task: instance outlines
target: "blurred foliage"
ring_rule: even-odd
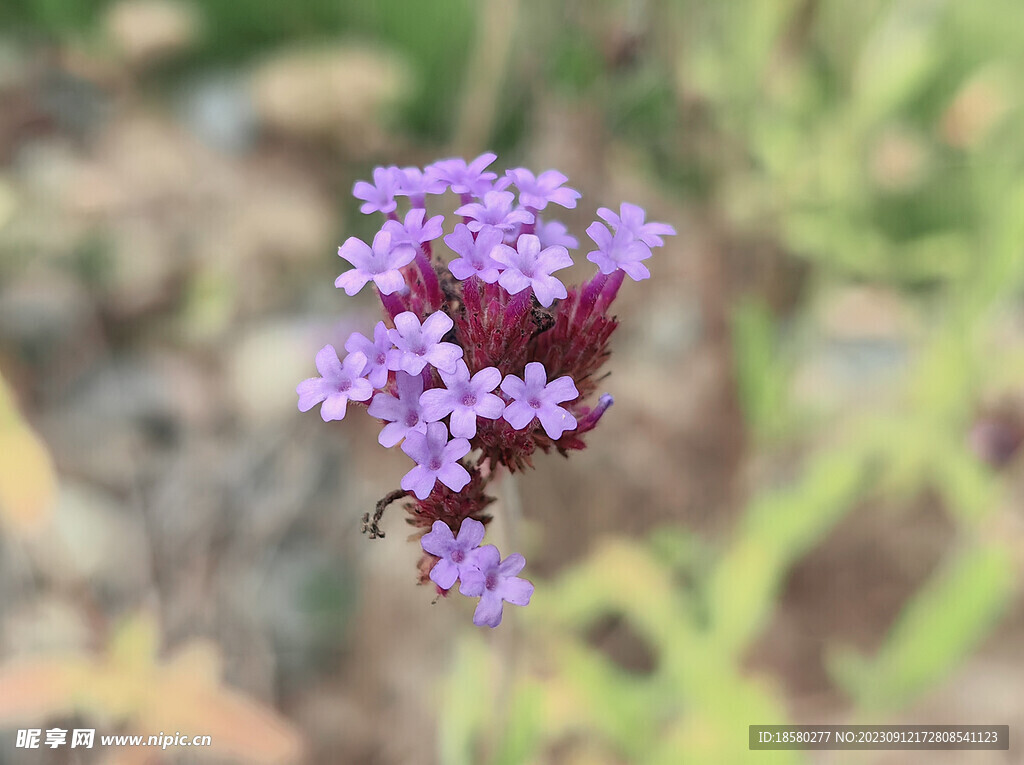
[[[397,123],[422,139],[438,140],[452,131],[457,98],[475,25],[476,5],[468,0],[438,0],[425,4],[409,0],[364,3],[329,0],[299,0],[290,4],[264,0],[241,3],[230,0],[206,0],[188,5],[199,13],[200,39],[183,55],[163,66],[169,76],[205,67],[244,64],[283,44],[307,43],[314,45],[339,38],[379,44],[399,50],[410,62],[419,78]],[[64,41],[102,48],[104,16],[118,0],[11,0],[0,5],[0,28],[18,29]],[[447,83],[447,88],[435,87],[436,83]]]
[[[0,454],[4,455],[0,462],[0,528],[16,533],[23,533],[41,528],[48,519],[56,496],[56,477],[52,459],[44,444],[23,420],[14,402],[12,392],[0,376]]]

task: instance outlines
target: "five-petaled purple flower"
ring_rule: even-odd
[[[652,254],[649,246],[643,242],[634,238],[632,232],[625,228],[621,228],[613,235],[605,225],[595,221],[586,230],[588,235],[599,248],[588,253],[587,259],[596,264],[602,274],[610,274],[620,269],[636,281],[650,278],[650,271],[641,261],[648,259]]]
[[[375,168],[373,172],[374,182],[358,181],[354,184],[353,191],[354,197],[364,201],[360,208],[361,213],[370,214],[374,212],[391,213],[398,207],[394,198],[400,187],[403,177],[402,171],[396,166]]]
[[[421,538],[421,546],[426,552],[439,558],[430,571],[429,578],[442,589],[449,590],[465,571],[476,570],[475,559],[478,548],[485,535],[485,528],[483,523],[467,517],[462,522],[458,535],[454,536],[450,528],[442,521],[438,520],[433,523],[430,531]]]
[[[424,222],[425,208],[412,208],[406,215],[403,224],[396,220],[389,220],[384,224],[383,229],[391,234],[393,245],[410,244],[417,247],[421,244],[439,238],[443,232],[442,228],[444,217],[440,215],[428,219]]]
[[[515,249],[504,244],[498,246],[491,252],[491,258],[504,266],[505,270],[500,274],[498,283],[510,293],[515,294],[532,286],[535,295],[542,306],[550,307],[555,299],[567,298],[567,292],[563,283],[551,275],[552,272],[572,265],[572,260],[566,248],[555,245],[542,250],[539,238],[532,234],[523,234],[519,238]]]
[[[300,411],[306,412],[322,401],[321,416],[324,421],[341,420],[345,417],[348,401],[367,401],[374,392],[370,382],[361,376],[368,360],[365,355],[358,352],[348,354],[343,362],[339,360],[338,354],[333,346],[327,345],[316,354],[315,363],[321,377],[307,379],[298,384],[296,390],[299,398],[298,405]]]
[[[483,227],[475,238],[466,224],[458,223],[452,233],[443,238],[449,248],[460,256],[449,263],[449,270],[457,279],[464,280],[475,275],[486,283],[494,283],[498,280],[502,266],[491,257],[491,253],[497,245],[501,244],[503,239],[502,232],[495,228],[488,226]]]
[[[479,156],[467,164],[463,158],[451,158],[437,161],[426,168],[426,172],[429,177],[444,182],[455,193],[461,195],[482,195],[492,188],[492,182],[497,176],[492,172],[485,172],[486,168],[498,157],[494,154],[489,152]]]
[[[361,374],[366,377],[373,388],[378,389],[382,388],[386,385],[388,376],[387,353],[394,347],[388,335],[388,329],[382,320],[374,326],[373,341],[358,332],[353,332],[345,342],[345,349],[350,353],[360,352],[364,354],[367,360],[366,367]]]
[[[371,279],[384,295],[389,295],[402,289],[406,283],[400,269],[413,261],[417,255],[413,245],[403,244],[394,245],[391,232],[382,229],[374,237],[372,248],[356,237],[351,237],[339,248],[338,255],[352,263],[353,268],[341,274],[335,281],[335,286],[344,289],[346,293],[351,296],[359,292]]]
[[[453,320],[442,311],[438,311],[430,316],[421,324],[414,313],[406,311],[395,317],[395,329],[389,330],[389,336],[395,347],[388,354],[388,367],[392,370],[402,370],[413,375],[418,375],[428,363],[442,371],[454,372],[457,361],[463,357],[463,349],[457,345],[440,341],[453,327]]]
[[[450,414],[451,434],[456,437],[473,438],[477,431],[477,416],[493,420],[501,418],[505,406],[503,399],[491,393],[501,382],[501,373],[495,366],[479,370],[471,379],[468,367],[464,361],[460,360],[454,373],[439,372],[446,389],[436,388],[423,392],[420,401],[422,417],[429,422],[437,421]]]
[[[604,220],[616,231],[624,229],[649,247],[664,246],[663,236],[676,234],[675,228],[668,224],[656,222],[645,223],[645,211],[638,206],[624,201],[620,207],[620,215],[607,208],[598,208],[598,216]]]
[[[513,193],[505,191],[489,191],[484,194],[483,203],[472,203],[461,206],[454,213],[471,219],[466,223],[470,231],[477,232],[487,224],[501,230],[503,234],[507,234],[523,224],[533,223],[534,218],[533,214],[521,208],[514,209],[515,197]]]
[[[474,556],[474,567],[460,572],[460,593],[469,596],[479,596],[480,600],[475,611],[473,619],[475,625],[496,627],[502,622],[503,602],[524,606],[529,603],[535,587],[530,581],[516,576],[527,563],[522,555],[514,552],[501,562],[499,550],[491,544],[478,549]]]
[[[470,480],[469,472],[457,461],[470,452],[470,442],[464,438],[456,438],[449,441],[447,429],[443,423],[436,422],[428,425],[425,434],[413,431],[409,432],[401,446],[402,450],[418,464],[403,477],[400,484],[402,489],[413,492],[418,499],[423,500],[427,498],[438,480],[453,491],[461,491]]]
[[[424,383],[421,375],[411,375],[400,371],[396,374],[397,398],[389,393],[381,391],[375,395],[368,408],[368,415],[388,421],[377,438],[381,445],[389,448],[394,446],[411,432],[426,433],[427,425],[421,414],[419,400],[422,393]]]
[[[524,380],[514,375],[507,375],[501,384],[501,390],[514,400],[504,409],[503,418],[519,431],[538,418],[546,434],[553,440],[559,439],[565,431],[575,430],[578,422],[570,412],[557,404],[575,399],[580,395],[571,377],[563,376],[549,383],[544,365],[539,362],[530,362],[525,367]]]
[[[506,171],[506,176],[510,178],[519,191],[519,200],[522,205],[533,210],[543,210],[549,202],[560,205],[566,208],[575,208],[577,199],[582,195],[574,189],[562,186],[568,179],[565,175],[555,170],[548,170],[535,177],[531,171],[525,168],[517,168]]]

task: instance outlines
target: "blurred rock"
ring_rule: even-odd
[[[53,653],[83,649],[88,646],[91,634],[81,612],[72,602],[56,596],[44,595],[21,608],[10,612],[5,621],[3,633],[3,644],[5,655],[23,655],[35,653]]]
[[[53,534],[33,545],[33,558],[49,576],[64,584],[86,584],[103,593],[117,593],[121,595],[139,591],[150,584],[149,546],[140,514],[131,512],[109,495],[93,487],[65,480],[61,487],[53,518]]]
[[[228,376],[232,392],[231,397],[238,407],[242,417],[254,423],[264,423],[296,416],[296,385],[302,380],[317,374],[312,359],[324,343],[317,343],[317,334],[305,323],[292,321],[269,323],[249,331],[231,350],[228,362]],[[338,344],[339,352],[343,354],[345,350]]]
[[[189,4],[172,0],[121,0],[108,8],[105,20],[105,28],[115,50],[132,66],[141,67],[172,56],[190,47],[196,40],[200,31],[200,20],[196,8]]]
[[[234,154],[243,153],[253,145],[256,129],[256,113],[246,81],[240,76],[228,73],[205,74],[190,84],[184,91],[179,108],[185,124],[206,143],[216,149]]]
[[[363,152],[372,151],[387,145],[388,137],[382,134],[380,118],[384,110],[397,105],[411,86],[411,74],[406,63],[393,52],[362,46],[339,46],[315,50],[301,49],[284,52],[269,59],[253,72],[252,87],[256,109],[262,121],[272,129],[299,137],[316,137],[330,140]]]

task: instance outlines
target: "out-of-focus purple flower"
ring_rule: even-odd
[[[652,254],[649,246],[635,238],[628,229],[620,228],[613,235],[607,227],[596,221],[587,228],[587,234],[599,248],[588,253],[587,259],[596,264],[602,274],[610,274],[620,269],[636,281],[650,278],[650,271],[641,261],[648,259]]]
[[[378,211],[386,214],[394,211],[397,207],[397,203],[394,198],[399,189],[403,176],[402,171],[397,167],[396,166],[374,168],[373,175],[374,180],[372,184],[365,181],[357,181],[353,188],[353,197],[364,201],[360,208],[361,213],[370,214]]]
[[[456,437],[473,438],[477,430],[476,420],[478,416],[495,421],[501,417],[505,405],[500,397],[491,393],[501,382],[501,372],[495,367],[489,367],[481,370],[471,377],[465,361],[460,360],[454,373],[439,372],[447,389],[437,388],[425,391],[420,398],[422,417],[429,422],[437,421],[450,414],[451,434]]]
[[[450,158],[437,161],[425,169],[426,175],[432,179],[441,181],[456,194],[480,196],[491,190],[491,182],[497,177],[495,173],[483,171],[497,158],[495,154],[489,152],[481,155],[468,164],[463,158]]]
[[[447,190],[447,185],[437,178],[433,178],[418,167],[407,167],[400,170],[400,174],[398,187],[394,193],[397,196],[401,195],[410,197],[411,204],[415,207],[423,207],[425,203],[425,195],[430,194],[442,194]]]
[[[394,347],[388,335],[388,330],[385,323],[381,321],[374,328],[373,341],[358,332],[353,332],[345,342],[345,348],[349,353],[362,352],[368,361],[362,375],[368,379],[373,388],[378,389],[382,388],[386,385],[388,376],[387,353]]]
[[[506,267],[499,276],[499,284],[512,294],[516,294],[531,286],[541,306],[548,307],[557,299],[565,298],[567,294],[565,286],[557,278],[550,276],[552,272],[572,265],[572,260],[565,247],[553,246],[541,250],[540,238],[532,234],[523,234],[519,238],[515,249],[503,244],[495,247],[491,254],[492,259]]]
[[[524,380],[514,375],[508,375],[501,383],[501,390],[514,400],[504,410],[502,417],[519,431],[538,418],[546,434],[553,440],[559,439],[565,431],[575,430],[578,422],[570,412],[557,404],[578,398],[579,394],[571,377],[566,375],[548,383],[546,370],[541,362],[531,362],[525,366]]]
[[[411,432],[426,433],[426,424],[421,415],[419,401],[420,396],[423,392],[423,380],[421,375],[410,375],[400,371],[396,375],[398,398],[386,392],[380,392],[375,395],[368,408],[368,415],[388,421],[378,436],[378,442],[383,446],[389,448],[394,446]]]
[[[493,226],[506,234],[522,224],[534,222],[534,215],[523,209],[513,209],[515,198],[514,193],[503,191],[489,191],[484,194],[483,203],[472,203],[464,205],[455,210],[455,214],[470,218],[467,224],[470,231],[477,232],[485,225]]]
[[[297,385],[299,411],[306,412],[322,401],[321,416],[324,421],[341,420],[345,418],[348,400],[367,401],[374,391],[368,380],[361,376],[367,362],[366,356],[358,352],[348,354],[343,362],[339,360],[338,354],[333,346],[327,345],[318,352],[315,358],[316,367],[322,377],[306,379]]]
[[[339,248],[338,255],[349,261],[354,267],[340,275],[335,282],[335,287],[342,288],[351,296],[359,292],[368,281],[373,281],[383,295],[389,295],[402,289],[405,285],[405,281],[399,269],[411,263],[417,254],[415,248],[407,243],[394,246],[391,233],[382,229],[374,237],[372,248],[356,237],[351,237]]]
[[[620,215],[605,207],[597,209],[598,216],[604,220],[616,231],[624,229],[649,247],[664,246],[662,236],[675,235],[676,231],[671,225],[657,222],[645,223],[645,209],[627,202],[623,202],[620,207]]]
[[[476,626],[496,627],[501,623],[504,601],[519,606],[528,606],[535,587],[530,581],[516,576],[524,568],[526,561],[522,554],[512,553],[503,562],[496,547],[488,545],[477,549],[474,559],[475,567],[460,571],[460,593],[469,596],[479,596],[480,600],[475,611],[473,621]]]
[[[525,168],[517,168],[506,171],[506,175],[511,179],[519,191],[519,200],[522,205],[533,210],[543,210],[549,202],[571,209],[576,206],[576,201],[582,195],[574,189],[562,186],[568,179],[565,175],[555,170],[548,170],[535,177],[531,171]]]
[[[557,220],[545,221],[538,217],[534,232],[540,241],[543,248],[554,246],[561,246],[573,250],[579,246],[578,240],[569,234],[566,225]]]
[[[426,552],[439,558],[431,570],[429,576],[432,581],[444,590],[450,589],[465,571],[476,570],[475,559],[478,548],[485,535],[484,524],[471,518],[465,518],[462,522],[457,538],[443,521],[438,520],[433,523],[430,531],[421,538],[421,546]]]
[[[441,371],[454,372],[457,361],[463,357],[463,349],[455,344],[440,341],[453,327],[453,320],[442,311],[438,311],[430,316],[421,324],[414,313],[407,311],[397,315],[394,320],[396,328],[389,330],[389,337],[396,348],[388,352],[388,368],[394,370],[402,370],[412,375],[419,375],[428,362]]]
[[[460,256],[449,263],[449,270],[457,279],[464,280],[474,275],[487,283],[495,283],[498,279],[502,266],[491,258],[491,253],[496,246],[502,243],[502,232],[495,228],[487,226],[481,228],[475,239],[469,228],[463,222],[455,225],[453,233],[443,237],[449,248]]]
[[[417,465],[403,477],[400,484],[402,489],[413,492],[419,500],[427,499],[437,480],[455,492],[461,491],[470,480],[469,472],[457,461],[470,452],[470,442],[464,438],[456,438],[449,441],[447,429],[443,423],[432,423],[427,426],[426,434],[410,431],[401,447],[402,451],[416,461]]]
[[[391,233],[393,245],[406,244],[418,246],[422,243],[437,239],[443,232],[443,224],[444,216],[438,215],[424,221],[426,210],[422,208],[413,208],[405,215],[404,224],[396,220],[390,220],[384,223],[383,230]]]

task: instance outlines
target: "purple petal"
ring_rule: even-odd
[[[343,372],[343,367],[338,357],[336,349],[331,345],[326,345],[316,354],[315,361],[316,368],[322,377],[327,378],[337,378],[341,376]]]
[[[459,463],[450,463],[443,466],[437,473],[437,479],[446,486],[456,492],[461,491],[471,480],[470,475],[466,469]],[[426,497],[420,497],[421,500]]]
[[[441,389],[431,389],[423,393],[419,399],[420,415],[423,420],[429,423],[436,422],[451,413],[455,405],[449,391]]]
[[[533,584],[527,580],[516,577],[511,577],[503,582],[500,591],[500,595],[505,601],[518,606],[524,606],[528,605],[535,589]]]
[[[348,397],[343,395],[333,395],[327,397],[321,406],[321,417],[325,422],[343,420],[346,413],[348,401]]]
[[[430,460],[431,454],[427,434],[415,432],[410,432],[401,447],[402,451],[418,463],[424,463]]]
[[[497,282],[511,294],[517,294],[530,287],[531,287],[531,281],[519,271],[513,268],[511,268],[502,272]]]
[[[488,367],[479,371],[472,377],[471,384],[472,389],[478,396],[493,391],[499,384],[501,380],[501,372],[495,367]]]
[[[512,553],[503,561],[498,565],[498,572],[504,577],[512,577],[518,574],[525,567],[526,561],[523,555],[517,553]]]
[[[533,421],[536,415],[536,411],[526,403],[522,401],[515,401],[507,406],[501,416],[516,430],[522,430]]]
[[[538,391],[544,388],[547,383],[547,375],[544,365],[540,362],[529,362],[525,368],[524,379],[527,389],[531,391]]]
[[[482,541],[485,535],[485,527],[483,523],[471,518],[465,518],[462,523],[457,538],[459,543],[467,549],[476,548]]]
[[[391,448],[398,444],[401,440],[407,436],[409,429],[403,422],[391,422],[383,427],[378,437],[378,442],[386,448]]]
[[[452,435],[466,439],[472,438],[476,435],[477,427],[477,417],[476,412],[472,409],[465,406],[452,410],[450,422]]]
[[[442,311],[437,311],[427,318],[422,325],[422,336],[426,343],[438,343],[444,335],[452,329],[453,325],[453,321],[447,314]]]
[[[485,590],[479,602],[474,614],[473,621],[476,626],[488,626],[493,628],[498,626],[502,622],[503,602],[500,596],[491,591]]]
[[[556,403],[560,403],[574,400],[579,396],[579,392],[570,376],[566,375],[558,378],[547,385],[545,391],[547,400]]]
[[[565,431],[574,430],[577,426],[577,422],[573,416],[566,410],[561,407],[543,407],[536,412],[546,434],[553,440],[559,439]]]
[[[407,473],[403,477],[400,483],[401,488],[407,491],[412,491],[418,499],[423,500],[427,498],[431,492],[436,482],[436,474],[421,465],[418,465]]]
[[[486,419],[496,420],[500,418],[505,407],[504,401],[498,396],[491,394],[487,394],[479,398],[475,410],[477,415]]]
[[[484,593],[486,580],[485,576],[479,569],[466,567],[459,571],[461,581],[459,591],[462,594],[468,596],[479,596]]]
[[[619,264],[619,268],[622,270],[635,281],[639,281],[650,278],[650,271],[643,263],[635,261],[627,261]]]
[[[463,355],[463,350],[461,347],[451,343],[439,343],[431,348],[424,357],[428,361],[440,371],[450,371],[454,369],[458,361]]]
[[[444,557],[448,555],[453,548],[455,541],[455,537],[449,527],[443,521],[435,520],[431,527],[431,531],[423,535],[421,539],[421,546],[426,552],[439,557]],[[460,527],[460,537],[462,532]]]
[[[298,407],[300,411],[307,412],[326,398],[329,393],[329,389],[323,378],[309,378],[299,383],[296,389],[298,396]]]
[[[526,385],[522,379],[514,375],[509,374],[504,378],[500,385],[500,389],[509,396],[515,399],[520,399],[526,397]]]
[[[359,292],[371,278],[364,272],[356,268],[353,268],[341,274],[335,281],[335,287],[343,289],[348,296],[353,296]]]
[[[459,577],[459,567],[455,564],[445,559],[438,561],[430,571],[429,578],[441,588],[446,590],[451,588]]]

